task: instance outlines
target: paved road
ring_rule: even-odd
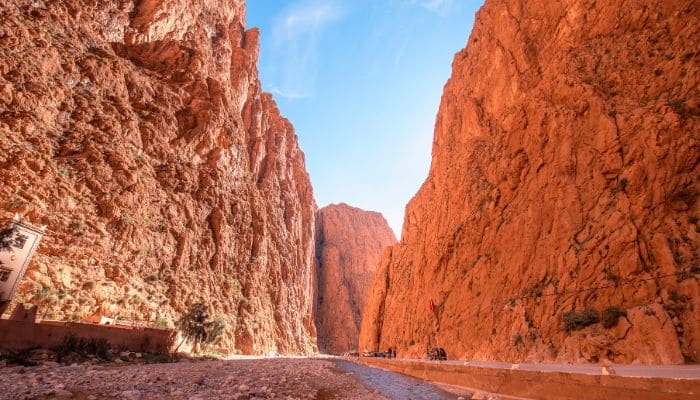
[[[383,395],[392,399],[403,400],[449,400],[456,399],[458,395],[444,391],[432,384],[402,375],[398,373],[387,371],[381,369],[368,367],[347,361],[335,360],[336,367],[340,370],[351,373],[367,387],[378,391]]]
[[[624,365],[614,364],[612,365],[617,375],[633,377],[655,377],[685,379],[696,379],[700,380],[700,365],[682,365],[660,366],[632,365]],[[579,373],[593,375],[601,375],[601,366],[592,364],[583,365],[555,364],[518,364],[518,368],[522,370]],[[442,363],[454,365],[465,365],[479,367],[510,369],[513,364],[502,362],[470,361],[469,362],[453,360],[442,361]],[[435,362],[416,359],[397,359],[400,361],[412,361]]]

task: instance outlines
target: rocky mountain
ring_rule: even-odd
[[[693,0],[582,1],[487,0],[479,12],[466,48],[455,56],[452,76],[446,85],[436,123],[429,177],[408,205],[401,242],[383,255],[363,317],[359,347],[370,349],[396,347],[399,356],[424,357],[428,347],[443,346],[449,358],[515,361],[597,362],[601,361],[673,364],[700,360],[700,294],[698,260],[700,93],[698,83],[700,68],[700,6]]]
[[[357,350],[358,339],[361,316],[374,274],[376,266],[385,248],[397,242],[393,232],[384,218],[380,213],[367,211],[343,204],[325,206],[316,213],[316,250],[317,292],[315,318],[318,335],[319,350],[324,353],[338,354],[351,350]]]
[[[262,92],[257,71],[259,31],[246,28],[244,0],[155,0],[67,1],[9,0],[0,5],[0,205],[6,216],[18,211],[37,224],[48,224],[48,233],[20,290],[17,302],[39,303],[45,317],[78,319],[93,315],[115,316],[158,326],[169,326],[199,298],[209,303],[213,315],[222,315],[227,325],[221,345],[224,352],[301,354],[316,350],[313,317],[314,200],[305,165],[292,125],[280,115],[272,96]]]

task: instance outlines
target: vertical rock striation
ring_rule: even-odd
[[[380,263],[363,317],[360,347],[372,349],[396,346],[400,356],[424,356],[426,349],[439,343],[451,358],[520,361],[595,362],[599,360],[672,364],[700,360],[700,296],[698,260],[698,224],[700,101],[698,79],[700,60],[700,6],[694,1],[597,1],[488,0],[479,12],[468,45],[454,59],[452,76],[446,85],[435,128],[432,163],[428,179],[408,205],[401,242],[386,253]],[[590,306],[600,315],[607,308],[602,324],[580,313]],[[432,296],[436,305],[435,314],[427,307]]]
[[[325,353],[337,354],[350,350],[357,350],[361,313],[364,307],[377,264],[385,247],[396,244],[396,237],[380,213],[366,211],[343,204],[326,206],[316,213],[316,243],[317,293],[315,318],[318,335],[319,350]]]
[[[75,318],[100,314],[170,326],[191,303],[201,298],[211,305],[213,313],[223,315],[227,324],[221,348],[246,353],[307,353],[316,350],[313,317],[314,200],[303,157],[291,124],[281,116],[270,94],[262,93],[257,72],[259,31],[245,28],[244,0],[39,1],[9,0],[0,7],[0,206],[5,213],[22,212],[35,222],[49,225],[49,232],[22,287],[18,301],[39,303],[46,317]]]

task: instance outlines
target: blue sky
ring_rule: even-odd
[[[249,0],[247,5],[247,26],[261,28],[260,76],[264,90],[273,93],[283,115],[292,122],[298,135],[319,206],[342,202],[368,210],[379,211],[387,218],[392,229],[400,236],[405,206],[426,178],[430,163],[434,123],[443,87],[450,74],[454,53],[464,47],[473,24],[474,13],[482,4],[481,0]]]

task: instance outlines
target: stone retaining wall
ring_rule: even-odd
[[[43,348],[50,348],[60,343],[67,335],[72,334],[80,338],[91,339],[106,339],[112,349],[122,349],[137,352],[167,353],[173,349],[176,338],[175,331],[158,329],[87,324],[68,322],[41,322],[37,323],[29,321],[0,320],[0,350],[7,351],[15,351],[34,347]]]

